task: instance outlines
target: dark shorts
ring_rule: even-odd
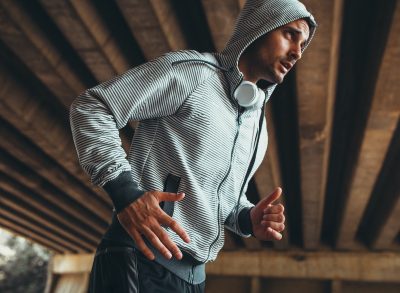
[[[199,284],[193,285],[181,279],[156,262],[148,260],[141,252],[134,248],[130,247],[110,247],[108,248],[99,248],[96,254],[90,276],[89,287],[89,292],[94,293],[109,293],[113,292],[124,293],[166,292],[204,292],[205,282]]]

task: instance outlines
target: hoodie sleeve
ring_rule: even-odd
[[[241,237],[250,237],[252,234],[252,226],[250,218],[250,210],[255,206],[249,202],[245,193],[241,197],[240,201],[232,210],[228,216],[225,222],[225,227]]]
[[[131,69],[125,73],[97,86],[87,90],[74,100],[70,109],[70,120],[73,138],[77,150],[79,161],[83,169],[90,175],[92,183],[104,187],[112,200],[117,213],[144,193],[130,175],[131,169],[121,144],[118,130],[125,126],[131,120],[140,120],[157,118],[174,114],[179,108],[187,97],[206,76],[204,66],[198,66],[187,63],[172,65],[172,62],[192,58],[198,58],[203,55],[195,51],[180,51],[169,53],[142,65]]]

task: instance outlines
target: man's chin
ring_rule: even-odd
[[[275,76],[275,77],[268,80],[267,81],[271,82],[269,83],[274,83],[281,84],[283,81],[285,76],[283,75],[281,76]]]
[[[281,84],[284,80],[284,76],[286,75],[275,75],[272,77],[265,78],[265,80],[273,84]]]

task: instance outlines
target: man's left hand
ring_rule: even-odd
[[[279,187],[274,190],[274,192],[264,199],[259,202],[255,207],[251,209],[250,214],[254,236],[258,239],[262,241],[273,240],[281,240],[283,235],[279,232],[283,231],[285,227],[284,223],[285,219],[284,213],[284,206],[280,204],[273,205],[272,203],[280,197],[283,190]]]

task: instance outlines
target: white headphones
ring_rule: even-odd
[[[255,110],[260,109],[263,105],[265,98],[265,92],[259,88],[258,89],[257,85],[249,81],[242,81],[240,85],[237,88],[234,93],[234,97],[237,101],[239,105],[247,109],[248,110]]]

